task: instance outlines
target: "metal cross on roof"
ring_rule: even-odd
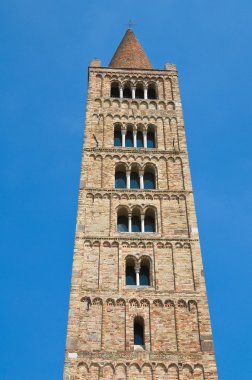
[[[126,25],[128,25],[128,29],[132,29],[133,26],[137,24],[135,24],[131,21],[133,20],[129,20],[128,24]]]

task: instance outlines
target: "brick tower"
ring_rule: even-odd
[[[163,70],[154,69],[131,29],[128,29],[113,57],[108,67],[102,67],[99,60],[92,60],[88,70],[89,80],[84,144],[79,196],[68,325],[64,375],[64,380],[188,380],[217,380],[217,376],[208,306],[204,278],[188,158],[176,65],[166,64]]]

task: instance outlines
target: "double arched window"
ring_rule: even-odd
[[[130,256],[126,258],[126,272],[125,274],[126,278],[125,280],[126,286],[149,286],[151,285],[150,276],[150,259],[144,256],[138,263],[135,258]]]
[[[130,124],[125,127],[127,128],[122,128],[121,124],[116,124],[114,128],[114,146],[118,147],[137,148],[155,148],[156,146],[155,128],[152,124],[148,126],[147,130],[140,125],[136,127]]]
[[[134,260],[130,259],[129,258],[126,262],[126,274],[125,272],[126,279],[125,284],[126,282],[126,286],[136,286],[136,279],[135,264]]]
[[[142,82],[138,82],[134,84],[130,82],[125,82],[127,83],[122,84],[117,81],[115,81],[111,82],[110,96],[116,98],[137,99],[157,99],[157,90],[155,82],[151,82],[147,84]]]
[[[157,231],[156,224],[155,210],[151,207],[147,208],[143,214],[138,207],[134,207],[132,213],[129,213],[126,207],[119,207],[117,215],[117,231],[119,232],[142,233],[146,232],[147,233],[153,233]]]
[[[153,165],[147,164],[144,168],[144,170],[140,170],[139,166],[137,164],[133,164],[130,169],[131,170],[126,170],[125,164],[120,164],[116,166],[115,173],[115,188],[140,189],[145,189],[150,190],[156,188],[156,182],[155,169]]]

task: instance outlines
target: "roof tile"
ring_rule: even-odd
[[[130,68],[135,69],[133,68],[144,69],[152,69],[152,66],[147,56],[132,30],[133,29],[128,29],[125,34],[114,55],[108,67],[119,68]]]

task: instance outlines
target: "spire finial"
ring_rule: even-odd
[[[133,23],[131,19],[128,21],[127,27],[128,25],[128,29],[133,29],[131,28],[137,24],[135,24]]]

